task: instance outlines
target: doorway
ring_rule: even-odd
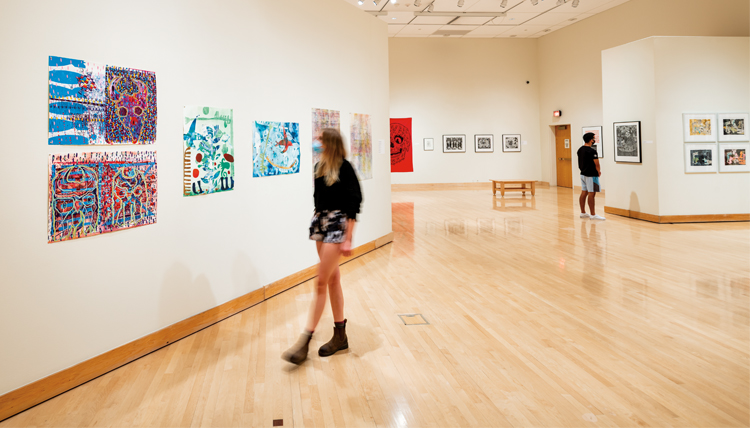
[[[572,170],[571,149],[572,145],[571,140],[571,131],[569,125],[555,125],[556,157],[557,185],[558,187],[573,188],[572,177]]]

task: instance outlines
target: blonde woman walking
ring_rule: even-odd
[[[341,255],[347,256],[351,255],[353,233],[357,215],[360,211],[362,197],[358,179],[352,165],[345,159],[346,153],[340,133],[336,129],[326,128],[313,144],[313,149],[321,155],[321,159],[315,166],[314,197],[315,211],[310,228],[310,239],[316,241],[317,250],[320,260],[316,282],[316,292],[310,310],[306,327],[297,343],[282,355],[282,359],[298,365],[306,360],[310,341],[324,309],[327,295],[329,293],[334,322],[333,335],[331,340],[320,348],[318,352],[320,356],[330,356],[340,350],[348,349],[348,340],[344,315],[344,299],[340,281],[339,260]]]

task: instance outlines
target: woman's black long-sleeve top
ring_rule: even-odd
[[[330,186],[326,185],[324,176],[316,177],[314,183],[314,200],[316,212],[339,210],[343,212],[349,219],[356,220],[357,215],[360,211],[362,196],[358,178],[351,164],[344,158],[339,171],[339,180]],[[318,166],[316,163],[315,169],[316,171]]]

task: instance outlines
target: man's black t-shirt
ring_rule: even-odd
[[[598,177],[599,175],[594,160],[599,158],[596,149],[584,145],[579,148],[577,152],[579,168],[581,172],[581,175],[589,177]]]

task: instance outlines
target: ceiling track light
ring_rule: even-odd
[[[421,0],[415,0],[414,5],[416,7],[420,7],[421,3]]]
[[[434,0],[427,8],[427,12],[433,12],[434,8]]]
[[[580,0],[573,0],[572,5],[573,9],[574,8],[578,7]]]
[[[465,0],[458,0],[458,7],[463,7],[465,2]]]
[[[374,6],[378,6],[378,5],[381,0],[373,0],[373,4]]]
[[[508,0],[502,0],[500,6],[501,8],[505,8],[507,5]]]
[[[530,1],[533,6],[537,6],[538,5],[538,1],[540,0],[530,0]]]
[[[557,6],[563,5],[565,2],[565,0],[557,0]]]

